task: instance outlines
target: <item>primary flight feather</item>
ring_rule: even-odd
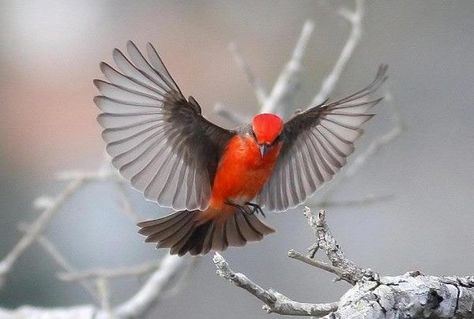
[[[112,52],[116,68],[101,62],[100,67],[108,81],[94,80],[100,94],[93,99],[101,111],[97,119],[104,129],[102,135],[114,165],[127,180],[148,199],[178,211],[163,218],[139,223],[140,233],[147,236],[146,242],[158,242],[157,247],[169,247],[172,254],[205,254],[212,250],[223,250],[230,246],[242,246],[248,241],[257,241],[274,230],[257,218],[256,213],[262,213],[261,205],[270,211],[283,211],[301,204],[342,167],[354,149],[353,143],[362,133],[361,125],[374,115],[368,111],[382,99],[371,99],[370,95],[386,80],[387,65],[380,66],[374,81],[364,89],[334,102],[326,102],[298,114],[285,123],[276,114],[257,114],[249,124],[233,130],[224,129],[206,120],[201,113],[201,107],[192,96],[186,99],[151,43],[146,45],[147,59],[132,41],[127,42],[128,57],[117,48]]]

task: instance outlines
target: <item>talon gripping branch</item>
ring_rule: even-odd
[[[374,115],[367,112],[382,99],[368,98],[386,78],[387,65],[380,66],[374,81],[364,89],[335,102],[325,102],[296,115],[285,123],[276,114],[257,114],[249,124],[233,130],[228,130],[211,123],[202,116],[199,104],[192,96],[186,99],[151,44],[147,45],[147,60],[132,42],[127,42],[128,58],[116,48],[112,53],[117,69],[103,62],[100,67],[108,81],[94,80],[100,94],[93,99],[102,112],[97,118],[104,130],[102,135],[107,145],[107,151],[113,158],[112,163],[126,179],[148,199],[178,211],[163,218],[139,223],[140,233],[147,236],[146,242],[158,242],[157,246],[171,248],[171,254],[205,254],[212,250],[223,250],[230,246],[243,246],[248,241],[258,241],[274,230],[258,219],[255,213],[263,213],[261,206],[271,211],[284,211],[301,203],[327,181],[346,163],[346,159],[354,150],[353,142],[362,134],[361,125]]]

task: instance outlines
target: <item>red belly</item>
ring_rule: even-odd
[[[248,136],[235,136],[230,142],[219,164],[214,181],[212,191],[210,202],[210,207],[216,209],[222,209],[227,199],[238,204],[242,204],[253,199],[259,193],[271,174],[279,153],[281,145],[275,145],[262,159],[258,146],[252,137]]]

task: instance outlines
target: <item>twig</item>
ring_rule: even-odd
[[[141,220],[141,218],[138,213],[134,210],[130,201],[128,197],[127,192],[123,183],[115,183],[115,187],[116,187],[119,198],[121,208],[121,212],[122,212],[132,221],[136,223],[137,222]]]
[[[157,261],[150,261],[138,265],[127,267],[123,267],[112,269],[95,269],[79,272],[72,272],[62,273],[58,274],[58,278],[64,281],[68,281],[70,282],[87,280],[101,278],[111,279],[115,278],[135,276],[139,276],[150,273],[160,267],[161,262]]]
[[[401,118],[399,114],[398,108],[394,102],[391,94],[388,90],[385,99],[392,109],[392,116],[393,128],[389,131],[383,135],[376,139],[366,148],[364,152],[358,155],[354,160],[351,165],[348,166],[345,171],[345,178],[349,178],[356,174],[369,158],[373,157],[376,154],[385,146],[400,136],[403,131],[403,126]]]
[[[279,114],[283,117],[287,117],[291,112],[292,102],[297,93],[299,87],[300,81],[301,66],[303,55],[306,49],[307,44],[314,28],[314,23],[309,20],[305,22],[294,50],[290,59],[282,70],[269,95],[265,91],[262,84],[255,76],[247,62],[243,58],[235,44],[231,43],[230,49],[239,67],[243,70],[254,89],[256,95],[260,105],[259,113],[274,113]],[[249,121],[248,117],[238,115],[230,111],[220,103],[216,103],[214,110],[217,114],[223,117],[236,125],[241,125]]]
[[[84,182],[97,181],[105,181],[107,180],[119,182],[124,180],[115,172],[110,172],[100,169],[97,171],[88,172],[77,170],[72,170],[60,172],[55,175],[57,181],[66,181],[83,180]]]
[[[264,104],[267,98],[267,93],[261,80],[256,77],[248,64],[243,57],[235,42],[231,42],[228,47],[232,54],[237,64],[246,76],[248,81],[253,88],[257,99],[260,105]]]
[[[320,207],[328,208],[333,207],[351,207],[364,206],[372,204],[390,200],[394,198],[394,195],[376,195],[370,194],[363,197],[354,199],[342,200],[327,201],[321,200],[308,203],[309,207],[314,205]]]
[[[127,301],[114,309],[113,313],[116,317],[125,319],[130,318],[135,318],[143,316],[154,306],[159,302],[161,293],[168,288],[173,281],[180,275],[186,263],[187,258],[179,257],[172,255],[168,255],[162,259],[160,267],[156,272],[152,274],[138,292]]]
[[[228,108],[221,103],[216,103],[214,107],[214,112],[218,115],[224,118],[229,121],[234,125],[239,126],[243,124],[244,123],[248,123],[249,120],[250,119],[244,116],[228,110]]]
[[[109,292],[108,281],[106,278],[102,277],[98,277],[96,280],[96,285],[100,300],[101,300],[101,305],[100,303],[101,308],[106,314],[110,314],[111,309],[110,302],[110,296]]]
[[[59,174],[57,179],[70,181],[69,184],[57,198],[49,198],[43,197],[35,201],[35,206],[44,210],[30,226],[21,226],[25,234],[0,264],[0,280],[12,269],[16,261],[31,244],[37,241],[45,250],[67,273],[60,275],[70,281],[77,281],[87,289],[101,304],[101,309],[97,309],[92,305],[77,308],[77,313],[90,314],[90,317],[84,315],[80,318],[109,318],[111,313],[116,318],[135,318],[140,316],[150,309],[161,298],[161,292],[169,286],[179,274],[185,264],[186,259],[173,256],[166,256],[160,264],[160,268],[153,273],[139,291],[127,301],[113,310],[109,300],[110,291],[108,285],[108,279],[117,277],[141,275],[151,271],[158,266],[156,262],[152,262],[135,267],[106,270],[99,270],[79,273],[71,266],[57,249],[42,233],[53,216],[62,208],[63,204],[88,182],[97,181],[113,181],[118,189],[128,214],[133,220],[137,218],[123,189],[123,179],[114,171],[110,169],[110,165],[105,165],[96,172],[71,171]],[[26,313],[47,318],[56,314],[63,314],[66,319],[69,315],[60,308],[41,309],[30,307],[21,307],[14,311],[3,311],[0,307],[0,313],[14,317],[20,313]],[[97,291],[83,280],[95,278]],[[71,307],[71,314],[76,313],[76,307]]]
[[[356,6],[354,11],[351,11],[345,8],[341,8],[339,11],[340,15],[350,22],[351,26],[351,31],[347,40],[336,62],[329,75],[325,78],[317,95],[313,99],[311,106],[317,105],[325,101],[330,95],[334,89],[345,67],[352,56],[355,48],[359,44],[362,32],[362,23],[364,15],[364,0],[356,0]]]
[[[290,112],[290,107],[295,96],[298,90],[297,90],[300,83],[300,76],[302,59],[308,42],[314,28],[314,23],[309,20],[305,22],[298,41],[296,45],[291,58],[280,74],[272,90],[270,95],[266,100],[261,110],[261,113],[274,113],[279,114],[283,117],[287,117]]]
[[[333,266],[341,270],[341,279],[353,284],[353,285],[365,278],[369,278],[373,279],[379,276],[369,269],[363,269],[350,260],[346,258],[342,250],[330,232],[326,222],[324,210],[320,210],[316,217],[312,212],[310,208],[305,207],[303,213],[308,220],[309,225],[312,229],[317,241],[316,243],[316,247],[324,250],[328,258]]]
[[[219,253],[215,253],[213,260],[214,263],[217,268],[217,274],[221,277],[230,281],[237,286],[246,290],[264,303],[263,309],[269,313],[276,313],[284,315],[322,316],[326,315],[338,309],[338,303],[323,303],[319,304],[303,303],[297,302],[292,300],[280,293],[271,289],[266,290],[252,281],[244,275],[240,273],[236,273],[231,269],[226,261]]]
[[[292,249],[288,252],[288,257],[301,261],[307,264],[334,274],[338,276],[339,278],[343,278],[344,274],[340,269],[324,262],[316,260],[317,259],[310,258]]]
[[[60,210],[65,202],[82,186],[85,181],[83,178],[77,178],[71,182],[49,207],[45,209],[30,227],[28,232],[24,234],[20,240],[4,258],[0,263],[0,279],[10,271],[18,259],[31,244],[35,242],[35,241],[45,228],[54,215]]]
[[[394,103],[393,98],[389,90],[388,89],[385,95],[385,100],[392,109],[392,117],[393,127],[386,133],[372,141],[364,151],[351,160],[348,164],[331,183],[327,185],[325,194],[316,205],[320,207],[327,207],[326,204],[330,203],[330,199],[333,193],[342,182],[354,176],[366,163],[386,146],[392,142],[401,135],[404,126],[399,113],[398,106]]]
[[[49,254],[52,258],[61,268],[67,272],[72,272],[72,273],[77,271],[66,259],[59,251],[56,246],[43,235],[40,235],[37,239],[37,241],[47,254]],[[87,282],[83,281],[79,281],[79,283],[97,302],[101,302],[100,301],[99,297],[95,289]],[[20,224],[19,229],[24,232],[28,232],[28,226],[24,224]]]

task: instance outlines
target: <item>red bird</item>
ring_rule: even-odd
[[[178,211],[168,216],[139,223],[140,233],[147,236],[146,242],[158,242],[157,247],[171,247],[171,254],[205,254],[211,250],[223,250],[230,246],[243,246],[248,241],[258,241],[274,230],[258,219],[255,213],[263,213],[261,205],[270,211],[283,211],[301,204],[346,163],[346,157],[354,151],[353,143],[362,133],[361,125],[374,115],[366,113],[382,99],[369,100],[368,96],[375,91],[386,78],[386,65],[381,66],[374,81],[364,89],[337,101],[318,105],[296,115],[285,123],[276,114],[257,114],[250,123],[234,130],[224,129],[206,120],[201,113],[201,107],[192,96],[186,99],[151,44],[147,44],[148,60],[143,55],[130,40],[127,44],[128,58],[117,48],[112,53],[118,70],[103,62],[100,67],[109,82],[94,80],[95,84],[101,94],[93,99],[102,112],[97,118],[104,130],[102,135],[107,145],[107,151],[113,158],[112,163],[135,188],[143,192],[146,198]]]

